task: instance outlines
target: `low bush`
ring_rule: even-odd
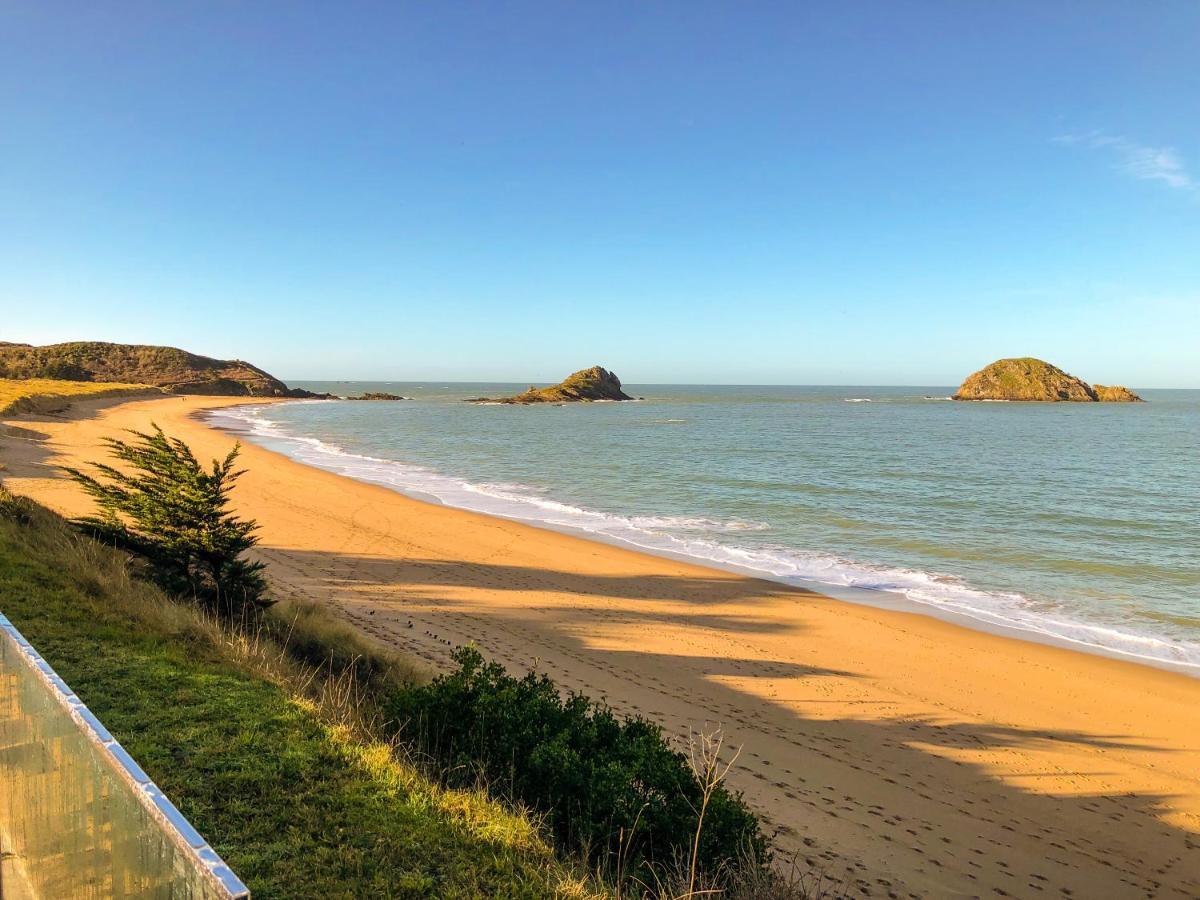
[[[613,875],[623,870],[648,883],[656,869],[664,871],[692,853],[705,789],[683,754],[671,748],[660,727],[640,717],[620,718],[609,708],[576,694],[564,699],[550,677],[534,673],[515,679],[497,663],[485,661],[478,651],[469,646],[454,652],[458,669],[423,686],[395,693],[385,710],[404,726],[402,736],[418,745],[443,767],[446,782],[465,787],[482,780],[493,790],[544,813],[557,839],[565,846],[581,847],[596,865]],[[765,859],[766,843],[757,820],[739,796],[718,785],[708,799],[696,854],[699,870],[711,876],[731,869],[739,858]]]

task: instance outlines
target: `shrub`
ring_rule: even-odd
[[[241,555],[255,545],[255,521],[240,519],[226,511],[232,486],[244,472],[233,469],[240,450],[237,446],[222,460],[214,460],[206,471],[183,441],[167,437],[155,424],[153,434],[131,431],[134,440],[105,439],[113,458],[125,465],[126,472],[105,464],[94,464],[100,479],[70,467],[63,469],[98,503],[100,515],[76,520],[76,524],[98,537],[141,555],[150,562],[152,575],[166,589],[177,594],[189,594],[224,614],[237,614],[255,606],[267,606],[262,563],[245,559]]]
[[[445,767],[448,782],[466,786],[482,778],[490,788],[543,812],[560,843],[584,848],[594,862],[611,873],[624,869],[646,879],[653,868],[669,866],[692,851],[704,789],[683,755],[670,747],[659,726],[639,717],[618,718],[611,709],[577,693],[563,700],[552,679],[535,673],[514,679],[496,662],[486,662],[477,650],[470,646],[454,652],[458,669],[423,686],[394,694],[387,712],[405,725],[405,734]],[[739,796],[718,785],[709,797],[696,858],[702,871],[712,873],[727,870],[738,857],[765,858],[766,843],[756,819]]]
[[[74,381],[93,381],[92,373],[76,362],[57,360],[48,362],[40,368],[35,377],[46,379]]]

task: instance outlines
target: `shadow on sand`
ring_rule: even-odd
[[[809,863],[846,882],[860,895],[1200,896],[1200,836],[1168,823],[1172,797],[1154,794],[1061,792],[1074,773],[1053,763],[1056,750],[1080,750],[1097,765],[1078,774],[1092,782],[1106,773],[1106,753],[1130,750],[1145,755],[1172,753],[1131,735],[1024,729],[1005,723],[891,715],[886,699],[827,699],[821,684],[830,678],[859,682],[862,673],[746,656],[705,654],[706,634],[715,629],[748,642],[756,635],[780,635],[803,643],[804,630],[760,616],[709,611],[713,604],[768,596],[805,597],[790,588],[747,579],[674,577],[587,577],[555,569],[417,559],[405,560],[263,548],[276,578],[313,597],[335,596],[350,619],[378,638],[445,666],[449,647],[471,641],[515,671],[536,666],[568,689],[603,698],[619,710],[655,718],[676,735],[719,721],[744,748],[735,785],[765,814],[783,849],[796,848]],[[680,636],[678,654],[639,651],[629,629],[669,629]],[[803,688],[805,709],[829,704],[832,717],[806,717],[771,696],[774,685]],[[505,594],[525,590],[551,593],[562,602],[528,606],[505,603]],[[1047,760],[1045,766],[1002,771],[1008,754]],[[495,603],[469,602],[454,595],[462,589],[488,590]],[[624,634],[621,647],[593,640],[594,634]],[[1043,791],[1037,781],[1053,777],[1060,793]],[[670,601],[668,610],[639,606],[638,601]],[[596,598],[623,601],[597,607]]]

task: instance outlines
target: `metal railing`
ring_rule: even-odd
[[[0,898],[18,900],[29,898],[167,898],[189,900],[225,900],[249,897],[247,888],[7,618],[0,614],[0,851]]]

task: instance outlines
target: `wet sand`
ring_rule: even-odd
[[[1200,679],[1136,664],[977,631],[924,616],[855,605],[785,586],[425,502],[305,466],[247,444],[235,506],[261,523],[261,553],[277,593],[326,601],[373,636],[443,668],[453,647],[471,641],[515,671],[536,667],[563,685],[659,721],[675,735],[721,724],[732,743],[744,747],[733,782],[765,817],[780,846],[849,885],[851,896],[1200,897]],[[102,459],[101,438],[155,421],[206,458],[225,454],[235,438],[195,419],[197,411],[239,401],[191,398],[79,402],[67,415],[13,418],[0,430],[0,476],[14,489],[71,515],[88,510],[88,501],[52,467]]]

